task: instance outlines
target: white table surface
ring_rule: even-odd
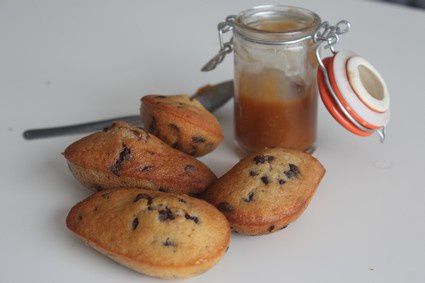
[[[137,113],[141,95],[153,93],[190,93],[204,83],[221,81],[232,77],[232,59],[228,59],[215,71],[207,74],[199,72],[200,67],[217,49],[215,25],[224,17],[260,3],[252,1],[98,1],[0,1],[0,116],[2,123],[0,130],[1,159],[0,234],[0,282],[157,282],[161,281],[131,272],[87,247],[65,228],[65,218],[70,208],[91,193],[75,181],[69,172],[61,153],[66,146],[81,136],[70,136],[25,142],[21,136],[23,130],[32,127],[52,126]],[[328,172],[311,204],[301,218],[283,231],[260,237],[233,236],[230,251],[210,272],[186,281],[189,282],[425,282],[425,93],[425,12],[376,2],[323,0],[318,1],[289,1],[283,2],[310,8],[333,22],[343,18],[351,20],[353,30],[344,37],[339,48],[349,48],[370,59],[386,79],[392,96],[392,119],[385,144],[380,145],[377,138],[357,138],[346,132],[320,107],[318,148],[314,155],[321,160]],[[239,158],[233,142],[232,102],[216,113],[224,129],[225,139],[217,151],[201,159],[220,176],[235,164]]]

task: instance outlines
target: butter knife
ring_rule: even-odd
[[[137,126],[143,126],[139,115],[128,116],[118,117],[110,119],[91,122],[72,125],[55,127],[49,128],[31,129],[24,131],[23,135],[24,139],[30,140],[35,139],[52,137],[93,132],[100,130],[108,126],[113,122],[119,120],[125,121],[136,125]],[[233,81],[229,80],[215,85],[204,88],[200,91],[190,97],[198,100],[205,108],[211,112],[215,111],[222,106],[233,97]]]

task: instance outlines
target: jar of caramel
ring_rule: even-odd
[[[280,6],[260,6],[242,12],[234,19],[234,29],[233,42],[234,50],[235,94],[234,113],[236,138],[241,147],[249,151],[276,146],[304,150],[312,150],[316,139],[317,117],[317,93],[316,78],[317,64],[314,55],[314,45],[312,35],[319,25],[321,21],[318,15],[305,9]]]
[[[247,151],[254,151],[269,147],[279,147],[310,151],[314,150],[317,133],[317,104],[318,96],[317,79],[319,83],[321,97],[332,116],[346,129],[359,136],[368,136],[375,132],[379,134],[382,141],[385,136],[385,126],[389,120],[389,98],[384,81],[368,62],[353,52],[336,52],[334,46],[338,41],[340,35],[347,32],[350,27],[349,21],[342,20],[334,26],[322,21],[316,13],[302,8],[276,5],[263,5],[246,10],[234,16],[229,16],[218,25],[220,49],[217,55],[203,67],[203,71],[213,70],[229,53],[234,53],[234,105],[235,137],[240,146]],[[331,51],[333,56],[322,59],[319,52],[326,49]],[[226,42],[223,34],[233,30],[233,36]],[[374,93],[372,85],[380,85],[380,95]],[[375,75],[366,75],[362,68],[367,68],[369,73]],[[375,105],[385,105],[380,108]]]
[[[316,139],[317,117],[317,93],[316,78],[317,64],[314,55],[314,45],[312,35],[319,25],[321,21],[318,15],[306,9],[284,6],[265,5],[256,7],[243,11],[238,16],[229,16],[220,28],[226,33],[226,24],[233,29],[234,71],[234,84],[235,96],[234,107],[235,133],[236,139],[240,146],[246,150],[251,151],[257,150],[267,147],[281,147],[305,150],[309,150],[313,148]]]

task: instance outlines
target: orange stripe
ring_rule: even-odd
[[[345,117],[341,110],[335,105],[335,102],[332,97],[329,93],[324,81],[324,76],[322,71],[319,67],[318,73],[318,77],[317,77],[320,96],[325,106],[334,119],[346,129],[356,135],[365,137],[373,134],[369,132],[365,132],[360,129]],[[328,66],[332,58],[328,57],[323,60],[325,67],[329,70]]]
[[[341,93],[335,80],[334,73],[333,65],[334,63],[334,57],[330,60],[329,65],[329,67],[327,68],[330,79],[330,82],[334,91],[342,105],[357,122],[361,124],[366,128],[374,130],[380,128],[380,126],[378,126],[371,124],[367,122],[354,111],[346,101]],[[345,78],[348,82],[348,78],[347,76]],[[349,83],[350,87],[352,86]],[[346,72],[344,73],[346,76]]]

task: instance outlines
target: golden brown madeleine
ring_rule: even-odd
[[[147,95],[142,98],[141,111],[141,117],[146,129],[168,144],[175,148],[193,156],[202,156],[212,151],[219,145],[223,138],[221,127],[215,116],[208,111],[195,99],[191,99],[186,95],[160,96],[162,95]]]
[[[224,215],[219,212],[215,207],[202,200],[183,195],[156,192],[134,188],[127,188],[96,193],[74,206],[69,213],[66,222],[68,228],[89,245],[119,263],[139,272],[152,276],[163,278],[174,278],[189,277],[205,272],[220,260],[228,248],[230,241],[230,227]]]
[[[318,185],[324,175],[325,170],[318,160],[308,154],[301,151],[287,150],[279,148],[273,148],[254,153],[243,159],[222,177],[217,180],[205,193],[207,200],[218,207],[228,218],[233,230],[244,234],[255,235],[273,232],[283,228],[298,218],[308,205]]]
[[[181,193],[199,193],[205,190],[216,178],[213,172],[201,162],[190,156],[172,148],[144,130],[123,122],[116,122],[111,126],[103,131],[92,134],[75,142],[66,148],[64,155],[74,176],[84,185],[89,188],[100,190],[115,187],[136,187],[162,191]]]

